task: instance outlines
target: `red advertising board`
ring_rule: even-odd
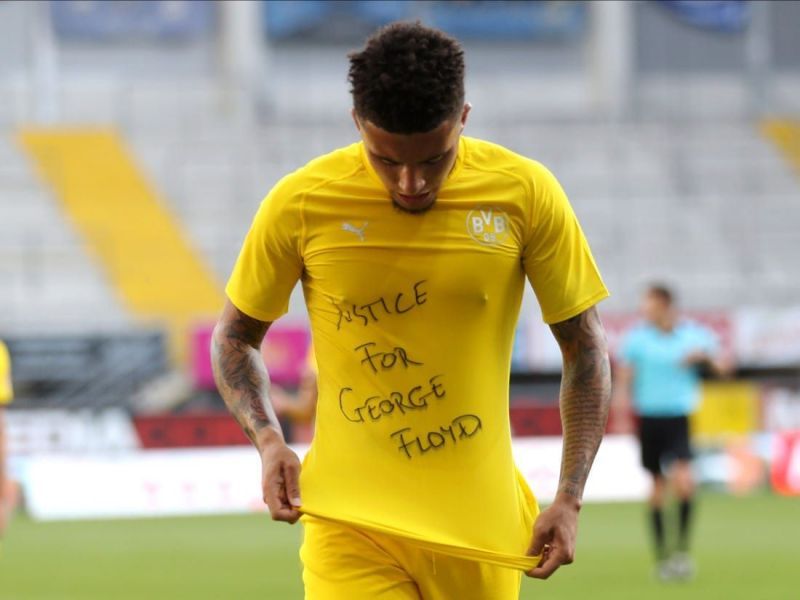
[[[250,445],[249,441],[234,418],[226,413],[209,413],[207,414],[191,414],[138,416],[133,418],[133,423],[142,448],[150,449],[157,448],[177,448]]]

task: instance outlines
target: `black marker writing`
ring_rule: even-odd
[[[421,456],[432,450],[440,449],[448,445],[455,445],[461,441],[474,437],[482,428],[482,421],[477,415],[465,414],[454,418],[448,426],[440,426],[437,431],[432,431],[418,435],[413,435],[411,428],[404,428],[394,432],[390,435],[398,441],[398,450],[406,455],[410,459],[416,456]]]
[[[412,360],[405,349],[401,347],[395,347],[390,352],[375,351],[371,349],[378,344],[372,342],[368,342],[355,347],[355,351],[362,350],[364,358],[361,360],[361,364],[368,364],[373,373],[377,373],[381,370],[385,371],[391,369],[398,364],[402,364],[403,368],[408,368],[410,365],[417,366],[423,365],[423,363]]]
[[[366,303],[349,303],[341,305],[334,300],[329,298],[337,311],[337,330],[341,329],[342,324],[355,322],[367,327],[370,323],[379,322],[382,316],[396,314],[404,314],[427,302],[427,292],[422,288],[426,280],[422,280],[413,284],[411,293],[402,292],[385,295]]]
[[[418,385],[413,387],[406,393],[392,391],[387,397],[371,396],[362,401],[356,395],[351,387],[342,387],[339,394],[339,401],[340,411],[347,420],[356,423],[375,422],[398,411],[403,414],[409,411],[426,409],[430,400],[444,398],[446,394],[443,384],[438,381],[443,375],[437,375],[430,378],[426,386]]]

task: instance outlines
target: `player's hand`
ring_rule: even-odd
[[[533,539],[527,555],[532,556],[542,556],[537,566],[526,573],[530,577],[542,579],[548,579],[560,566],[571,564],[574,560],[576,541],[579,504],[576,499],[559,495],[551,506],[541,512],[536,520],[533,532]]]
[[[297,456],[285,443],[282,439],[276,439],[261,446],[263,500],[267,505],[273,520],[294,523],[299,519],[300,513],[298,509],[301,504],[299,481],[301,464]]]

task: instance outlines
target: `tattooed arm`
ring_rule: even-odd
[[[588,474],[601,441],[607,420],[611,390],[610,368],[605,333],[596,308],[592,308],[564,322],[552,326],[552,331],[561,348],[563,359],[563,370],[560,400],[564,443],[559,488],[559,493],[579,505]]]
[[[264,502],[268,505],[273,519],[293,523],[300,517],[298,509],[300,505],[299,483],[300,461],[285,443],[282,431],[269,397],[270,382],[260,350],[262,341],[271,323],[256,320],[239,311],[229,300],[213,333],[211,347],[212,363],[216,384],[228,408],[258,450],[262,460],[262,486]]]
[[[533,539],[529,554],[542,557],[537,567],[528,572],[529,576],[545,579],[562,565],[571,563],[574,558],[577,518],[587,477],[602,438],[608,416],[611,388],[610,369],[605,334],[595,307],[565,321],[550,327],[561,349],[563,360],[563,370],[560,399],[563,434],[563,449],[559,487],[554,503],[539,515],[535,525]]]

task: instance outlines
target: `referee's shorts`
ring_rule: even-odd
[[[639,436],[641,447],[641,461],[644,468],[654,475],[663,475],[663,467],[675,460],[689,460],[692,456],[689,437],[689,421],[686,415],[671,417],[640,417],[639,424]]]

